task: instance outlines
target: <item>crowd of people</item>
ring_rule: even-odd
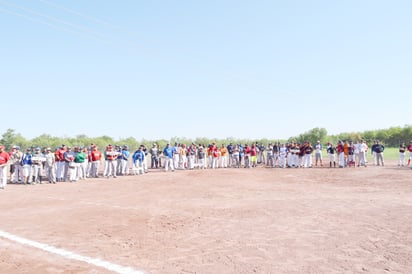
[[[102,151],[93,143],[89,147],[79,146],[72,147],[63,145],[56,149],[35,147],[28,148],[23,152],[19,146],[13,146],[10,152],[6,152],[4,146],[0,145],[0,189],[4,189],[8,183],[34,184],[46,182],[52,183],[69,181],[74,182],[91,178],[103,177],[108,178],[127,175],[137,175],[147,173],[149,168],[148,163],[150,158],[150,169],[157,169],[162,168],[166,171],[170,171],[190,169],[243,168],[253,168],[260,166],[279,168],[301,168],[324,167],[334,168],[355,167],[366,167],[368,163],[367,156],[370,150],[373,158],[373,165],[384,166],[384,153],[385,147],[376,139],[370,149],[364,140],[355,142],[349,141],[340,141],[335,145],[329,142],[324,148],[319,140],[314,145],[309,142],[299,143],[295,142],[287,143],[270,143],[266,145],[255,143],[242,145],[230,143],[229,145],[212,143],[207,145],[193,143],[188,145],[176,143],[172,145],[168,143],[164,148],[160,148],[156,143],[149,148],[142,145],[131,154],[127,145],[122,146],[109,144]],[[400,144],[398,166],[410,166],[412,157],[412,140],[408,145]],[[327,155],[327,160],[323,160],[324,150]],[[407,151],[410,159],[405,163]]]

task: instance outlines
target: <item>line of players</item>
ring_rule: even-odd
[[[104,164],[102,176],[107,178],[128,175],[145,174],[148,170],[148,156],[151,161],[151,168],[159,168],[163,167],[166,171],[179,169],[210,168],[251,168],[260,165],[265,165],[269,167],[312,167],[323,166],[323,147],[319,141],[313,146],[308,142],[301,144],[295,142],[283,144],[277,143],[271,143],[266,146],[256,143],[243,145],[230,143],[227,147],[224,143],[219,147],[214,143],[207,146],[192,144],[188,145],[175,143],[172,147],[169,143],[163,150],[156,143],[148,150],[143,144],[132,155],[127,145],[119,146],[107,145],[104,151],[100,152],[95,144],[87,148],[79,146],[73,148],[63,145],[54,151],[49,148],[42,150],[38,147],[28,148],[24,154],[18,146],[13,146],[9,153],[3,151],[4,147],[0,146],[0,161],[1,175],[6,172],[3,177],[7,177],[7,170],[4,166],[9,165],[10,183],[41,184],[43,173],[50,183],[68,181],[73,182],[91,177],[99,177],[100,166]],[[339,141],[335,147],[332,143],[327,143],[326,150],[329,161],[329,167],[367,166],[367,153],[369,148],[365,142]],[[383,151],[385,147],[376,140],[371,148],[374,165],[384,165]],[[405,154],[409,150],[409,159],[407,164],[409,167],[412,157],[412,140],[409,145],[401,144],[399,150],[399,166],[405,166]],[[315,165],[313,161],[313,152],[315,156]],[[6,185],[2,183],[0,187]]]

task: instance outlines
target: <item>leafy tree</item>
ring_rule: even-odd
[[[4,145],[6,150],[6,151],[10,150],[13,145],[17,145],[23,148],[28,146],[28,141],[18,133],[16,133],[14,129],[9,129],[4,133],[2,134],[2,138],[0,139],[0,143]]]

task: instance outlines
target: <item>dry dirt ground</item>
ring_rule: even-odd
[[[44,184],[35,186],[9,185],[0,194],[0,273],[116,273],[175,273],[412,273],[412,169],[398,168],[393,164],[382,167],[333,169],[325,168],[301,169],[273,169],[265,168],[204,170],[167,172],[156,170],[140,176],[127,176],[114,179],[99,178],[73,183]],[[57,248],[73,252],[69,254],[56,252]],[[98,259],[104,261],[103,266],[93,263]],[[89,260],[78,260],[78,256],[86,256]],[[41,247],[35,246],[28,241],[35,241]],[[125,267],[111,270],[113,265]],[[56,249],[44,250],[45,245]]]

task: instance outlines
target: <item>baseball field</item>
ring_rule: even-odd
[[[247,273],[412,273],[412,169],[397,167],[395,162],[388,162],[385,167],[347,168],[276,169],[260,167],[253,169],[226,169],[165,172],[161,170],[152,170],[144,175],[119,177],[115,179],[98,178],[71,183],[32,185],[8,185],[4,191],[0,191],[0,273],[7,273]]]

